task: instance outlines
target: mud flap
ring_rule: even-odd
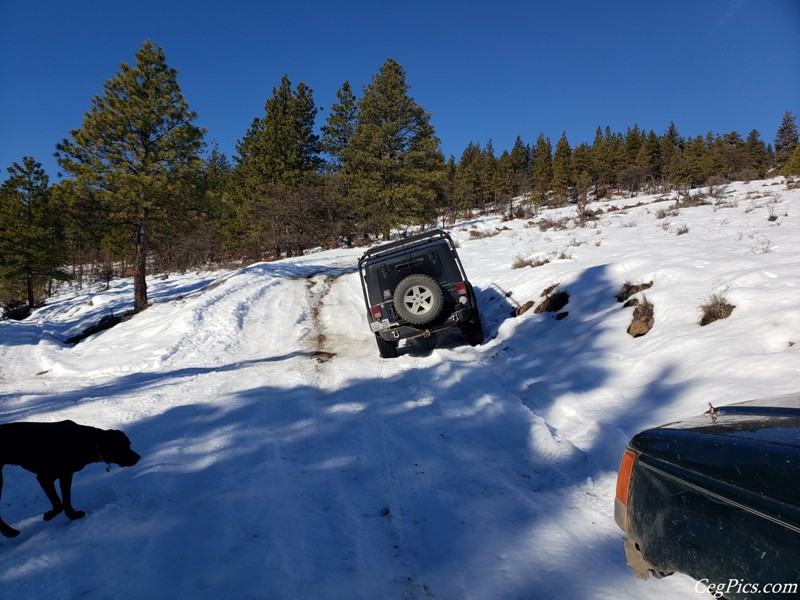
[[[637,577],[641,579],[646,580],[651,575],[659,579],[672,574],[661,572],[644,558],[639,547],[638,543],[629,537],[624,539],[624,547],[627,564],[632,567]]]

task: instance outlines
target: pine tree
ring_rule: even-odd
[[[571,167],[571,156],[572,152],[565,130],[556,145],[553,160],[553,190],[555,201],[559,204],[567,202],[570,188],[574,183],[574,176]]]
[[[314,123],[317,111],[313,101],[313,91],[301,82],[294,91],[288,76],[284,74],[279,87],[273,89],[273,95],[265,102],[265,116],[254,120],[246,135],[238,142],[235,173],[240,199],[236,215],[250,253],[260,259],[271,247],[274,258],[280,258],[284,251],[296,251],[302,249],[301,230],[306,231],[309,224],[320,226],[319,215],[306,212],[309,208],[308,188],[317,185],[316,176],[321,164],[319,138],[314,132]]]
[[[515,173],[529,174],[531,165],[531,150],[529,145],[525,144],[521,137],[517,135],[514,144],[510,153],[512,169]]]
[[[458,167],[455,160],[455,156],[451,155],[448,160],[445,167],[445,174],[443,190],[440,200],[438,208],[441,219],[441,225],[444,229],[450,223],[454,222],[457,214],[456,207],[456,197],[457,175]]]
[[[636,157],[636,164],[643,169],[643,174],[646,180],[650,181],[651,187],[660,176],[660,146],[658,136],[651,130],[646,137]]]
[[[303,181],[310,172],[315,172],[321,163],[319,156],[319,138],[314,132],[314,124],[317,111],[313,99],[313,91],[301,81],[293,91],[290,79],[284,75],[278,88],[273,88],[273,96],[266,101],[264,117],[255,120],[246,135],[237,145],[237,163],[250,167],[265,181],[293,186]]]
[[[15,163],[7,169],[10,175],[0,188],[0,265],[5,279],[11,283],[14,289],[19,282],[24,290],[28,307],[34,308],[46,282],[53,279],[64,280],[70,277],[61,269],[64,259],[63,236],[61,232],[61,210],[55,203],[49,184],[49,179],[40,164],[30,157],[24,157],[22,165]]]
[[[202,149],[204,131],[193,124],[197,114],[190,111],[177,82],[177,72],[167,66],[163,50],[151,41],[146,41],[136,55],[136,66],[122,64],[116,76],[105,82],[102,95],[93,98],[92,107],[85,115],[82,127],[71,132],[71,139],[64,139],[57,147],[57,161],[93,201],[107,203],[116,221],[127,226],[135,241],[134,278],[134,310],[138,312],[148,307],[146,279],[150,229],[170,219],[179,219],[182,212],[181,200],[189,195],[186,191],[203,165],[199,154]]]
[[[481,194],[481,150],[480,145],[470,141],[462,154],[456,168],[454,186],[454,211],[456,215],[465,213],[478,205]]]
[[[513,168],[511,164],[511,156],[508,150],[504,150],[497,161],[497,177],[499,184],[499,191],[503,205],[512,196],[513,180]]]
[[[795,176],[800,176],[800,145],[798,145],[784,167],[782,171],[783,174],[788,177]]]
[[[645,140],[645,137],[637,124],[635,124],[633,128],[628,128],[624,141],[624,166],[635,165],[639,152],[643,145]]]
[[[408,93],[410,88],[403,68],[394,60],[388,59],[364,89],[362,98],[357,102],[358,117],[350,148],[344,157],[350,179],[349,188],[363,208],[363,226],[366,231],[388,235],[392,227],[413,222],[427,222],[434,218],[442,190],[445,163],[429,115]]]
[[[713,173],[713,158],[710,154],[706,141],[701,135],[685,141],[681,161],[676,161],[674,165],[675,169],[672,177],[677,177],[676,183],[681,183],[685,182],[692,186],[698,186],[706,183]],[[679,169],[684,169],[683,173]]]
[[[204,161],[204,167],[199,178],[193,210],[188,211],[184,218],[178,221],[177,235],[173,238],[163,238],[155,240],[155,247],[163,246],[171,250],[171,255],[163,256],[165,268],[184,270],[215,260],[226,244],[225,233],[226,218],[229,216],[228,203],[231,185],[232,164],[226,155],[220,151],[215,143],[210,154]]]
[[[321,148],[330,158],[331,164],[335,169],[343,166],[345,153],[350,146],[355,130],[358,115],[357,106],[357,100],[351,89],[349,82],[345,81],[337,94],[337,103],[333,105],[325,124],[322,128]]]
[[[763,178],[766,174],[769,163],[769,154],[766,146],[762,140],[758,131],[754,129],[748,134],[746,142],[747,168],[752,172],[748,178]]]
[[[600,197],[604,195],[607,188],[612,188],[617,185],[618,167],[622,159],[622,143],[619,137],[613,134],[607,125],[605,132],[598,126],[591,149],[592,167],[590,173],[596,185],[596,196]]]
[[[591,149],[589,145],[585,143],[582,143],[575,147],[575,148],[572,152],[570,160],[570,168],[575,177],[585,171],[588,175],[591,168]]]
[[[663,141],[667,146],[671,146],[678,149],[682,149],[685,141],[680,135],[677,128],[675,124],[671,121],[668,126],[668,128],[663,137]]]
[[[528,194],[530,190],[531,166],[531,151],[529,146],[525,144],[520,136],[517,137],[509,155],[509,160],[508,183],[512,204],[510,208],[510,216],[514,215],[513,199],[521,195]]]
[[[736,131],[734,131],[717,138],[713,147],[713,152],[719,156],[719,161],[721,168],[718,174],[729,180],[741,179],[741,174],[747,167],[748,162],[747,147],[746,143]]]
[[[553,182],[553,166],[552,147],[550,139],[540,133],[537,139],[534,152],[534,161],[532,167],[532,198],[534,206],[538,207],[548,203],[548,191],[552,188]]]
[[[674,122],[670,122],[667,130],[661,138],[660,150],[661,166],[660,170],[670,183],[677,183],[674,177],[686,177],[678,173],[686,169],[682,164],[683,160],[681,154],[684,144],[684,140],[679,134]]]
[[[792,113],[787,111],[784,115],[780,126],[777,131],[774,146],[776,167],[780,169],[787,163],[798,145],[799,141],[798,130],[795,118]]]
[[[357,100],[348,81],[345,82],[337,93],[337,102],[332,106],[326,122],[322,127],[321,148],[328,158],[326,166],[325,189],[324,195],[328,206],[335,236],[343,238],[349,247],[358,231],[363,211],[359,201],[349,192],[346,162],[355,130],[358,115]]]
[[[592,178],[590,173],[591,165],[591,149],[588,144],[582,143],[576,147],[572,153],[571,160],[571,170],[574,175],[574,179],[578,217],[579,223],[584,225],[589,216],[588,208],[589,198],[589,192],[592,185]]]
[[[483,213],[487,212],[487,207],[495,202],[500,193],[501,185],[499,177],[498,164],[498,160],[495,155],[493,140],[489,139],[481,151],[480,169],[481,191],[480,197],[481,211]]]

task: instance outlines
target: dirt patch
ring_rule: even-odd
[[[312,326],[312,330],[316,332],[313,338],[313,349],[310,355],[315,358],[320,362],[325,362],[331,358],[329,357],[321,361],[320,357],[334,354],[324,350],[327,340],[320,314],[325,296],[329,293],[330,285],[326,278],[322,278],[322,291],[316,293],[314,289],[319,283],[316,275],[307,280],[308,297],[313,300],[310,304],[310,311]]]
[[[324,363],[328,361],[338,355],[334,352],[329,352],[320,350],[316,350],[311,352],[311,356],[320,363]]]
[[[338,354],[327,350],[328,342],[325,325],[321,314],[325,299],[330,292],[332,283],[347,272],[344,270],[332,270],[328,272],[317,272],[308,276],[306,282],[312,333],[312,347],[309,355],[321,364],[328,362]]]

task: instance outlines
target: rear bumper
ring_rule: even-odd
[[[640,545],[637,539],[629,531],[629,527],[627,515],[627,508],[617,499],[615,499],[615,519],[620,528],[627,534],[623,541],[624,548],[627,564],[633,569],[636,576],[641,579],[647,579],[651,575],[657,578],[661,578],[669,574],[660,571],[643,557]]]
[[[422,337],[429,337],[439,332],[463,325],[473,318],[475,312],[472,307],[466,307],[453,312],[444,322],[438,322],[434,325],[426,326],[414,326],[398,323],[393,323],[387,328],[374,332],[386,341],[395,341],[412,339]]]
[[[637,578],[645,580],[652,576],[659,579],[672,574],[660,571],[643,557],[639,544],[636,540],[629,536],[623,540],[625,554],[627,563],[634,571]]]

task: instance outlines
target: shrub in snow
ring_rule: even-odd
[[[636,338],[645,335],[651,330],[654,325],[654,305],[648,301],[645,295],[643,295],[642,301],[636,303],[633,316],[633,320],[627,331],[629,335]]]
[[[627,280],[616,297],[618,302],[624,302],[635,294],[648,289],[652,287],[653,282],[639,283],[635,283]]]
[[[713,294],[707,297],[706,302],[699,307],[702,313],[699,323],[702,327],[715,321],[729,317],[735,307],[726,301],[727,300],[719,294]]]

